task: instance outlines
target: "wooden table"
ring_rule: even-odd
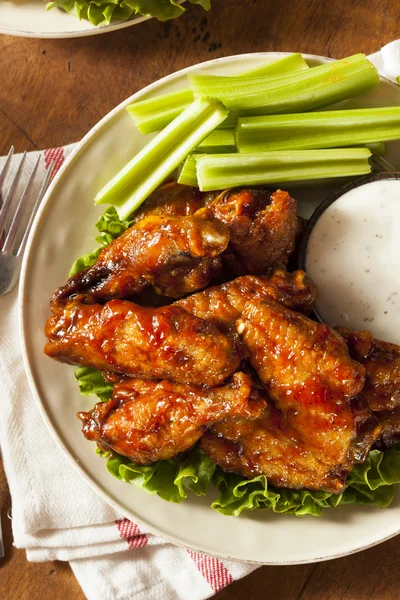
[[[122,31],[90,38],[48,41],[0,37],[0,155],[7,152],[12,143],[18,151],[56,146],[79,140],[100,118],[129,95],[155,80],[184,67],[220,56],[259,51],[299,51],[340,58],[358,52],[371,53],[400,35],[398,2],[390,0],[213,0],[213,10],[208,14],[193,5],[180,20],[164,24],[152,20]],[[264,567],[219,593],[215,600],[280,600],[397,600],[400,596],[400,586],[397,568],[400,560],[399,542],[396,538],[377,547],[353,556],[325,563],[292,567]],[[27,562],[24,551],[13,549],[10,522],[5,514],[10,504],[5,477],[0,465],[0,505],[7,557],[0,561],[0,597],[9,600],[61,599],[80,600],[85,598],[68,565],[60,562],[35,564]]]

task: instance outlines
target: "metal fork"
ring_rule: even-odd
[[[29,232],[31,226],[38,207],[45,193],[50,181],[53,163],[50,167],[35,199],[32,198],[32,191],[34,184],[35,176],[37,172],[41,157],[39,156],[31,172],[22,194],[18,201],[16,197],[17,188],[23,174],[27,152],[23,154],[14,177],[3,200],[1,194],[14,152],[14,148],[12,146],[0,174],[0,296],[5,294],[12,290],[18,280],[21,263]],[[21,239],[21,224],[30,211],[29,219]]]

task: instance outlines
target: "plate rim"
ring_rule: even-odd
[[[64,31],[46,31],[30,30],[26,31],[22,29],[17,29],[6,27],[0,27],[0,34],[34,39],[71,39],[81,37],[85,37],[107,33],[129,27],[154,18],[156,17],[145,15],[132,15],[127,21],[120,21],[106,25],[96,26],[87,21],[88,25],[86,29],[78,30],[71,29]],[[67,16],[67,13],[61,9],[56,9],[62,12]],[[46,13],[46,9],[43,5],[43,12]],[[80,23],[84,20],[76,18]],[[181,4],[186,0],[180,0]]]
[[[136,92],[115,107],[94,125],[76,146],[55,176],[46,193],[37,212],[29,234],[27,244],[22,263],[18,294],[18,309],[19,331],[23,362],[32,395],[50,434],[69,461],[84,479],[95,493],[120,514],[127,513],[126,508],[111,500],[103,488],[94,481],[84,466],[76,461],[53,425],[42,400],[35,379],[29,355],[27,335],[28,321],[24,299],[27,295],[26,283],[31,255],[31,249],[41,218],[45,211],[51,209],[51,199],[66,169],[76,160],[83,149],[96,135],[99,130],[129,104],[161,85],[166,83],[195,69],[211,66],[239,58],[271,56],[276,57],[290,55],[294,52],[256,52],[238,54],[214,59],[186,67],[157,80]],[[253,560],[233,557],[226,553],[220,554],[211,552],[201,545],[197,546],[183,540],[181,535],[172,536],[159,527],[155,526],[145,518],[136,514],[134,510],[129,510],[126,516],[145,528],[146,532],[155,534],[175,545],[212,555],[223,560],[231,560],[236,562],[256,565],[283,566],[318,563],[348,556],[375,546],[391,539],[400,533],[400,522],[398,529],[384,538],[376,539],[359,547],[329,555],[323,555],[302,560],[277,561]],[[314,59],[324,62],[332,62],[336,59],[302,52],[302,56],[307,59]],[[379,76],[393,87],[398,87],[395,83],[386,77]]]
[[[15,37],[19,37],[35,39],[71,39],[81,37],[86,37],[110,32],[129,27],[154,18],[153,16],[132,16],[129,20],[121,22],[113,23],[109,25],[97,26],[91,25],[88,21],[88,28],[81,30],[67,30],[63,32],[51,31],[44,32],[31,30],[26,31],[22,29],[16,29],[4,27],[0,27],[0,34],[7,35]],[[43,8],[44,13],[47,11]]]

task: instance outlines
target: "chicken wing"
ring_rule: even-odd
[[[331,470],[340,469],[347,472],[354,464],[354,444],[358,445],[357,440],[357,427],[358,415],[352,408],[351,401],[362,390],[365,379],[365,368],[350,358],[346,344],[340,336],[326,325],[317,323],[272,301],[265,300],[261,302],[249,302],[237,322],[238,331],[250,352],[250,361],[270,395],[287,420],[288,424],[298,432],[304,442]]]
[[[113,300],[104,305],[86,305],[73,301],[66,304],[61,313],[49,318],[44,331],[49,340],[45,348],[45,354],[62,362],[89,366],[102,370],[145,379],[168,379],[183,383],[213,386],[218,385],[235,372],[240,363],[232,341],[220,332],[211,324],[188,313],[183,308],[171,306],[155,309],[142,307],[127,301]]]
[[[205,198],[203,193],[197,188],[181,185],[175,182],[169,182],[159,188],[148,197],[145,202],[134,214],[133,225],[148,216],[186,216],[194,214],[196,211],[205,206]]]
[[[249,188],[229,189],[221,192],[202,194],[197,189],[170,183],[155,192],[135,215],[135,223],[150,215],[189,215],[202,206],[206,206],[211,210],[215,217],[219,219],[228,227],[230,235],[230,244],[225,256],[226,262],[238,273],[243,274],[247,273],[256,274],[263,273],[277,261],[286,265],[289,255],[293,252],[298,225],[296,214],[296,202],[288,193],[279,190],[272,193],[266,190]]]
[[[382,428],[381,433],[373,446],[378,449],[384,450],[400,444],[400,407],[397,407],[390,411],[383,411],[375,412],[374,414],[378,419]]]
[[[53,309],[66,299],[73,297],[78,300],[88,302],[105,302],[113,298],[130,298],[152,285],[157,293],[176,298],[205,287],[220,271],[221,263],[220,255],[227,247],[229,240],[229,230],[206,209],[202,209],[192,216],[182,217],[150,216],[138,222],[101,251],[95,264],[71,277],[66,285],[56,290],[52,301]]]
[[[400,346],[374,339],[369,331],[356,331],[340,327],[335,328],[345,340],[348,346],[351,357],[363,365],[366,369],[366,378],[365,385],[360,394],[368,403],[372,411],[392,410],[400,405]]]
[[[382,434],[375,444],[382,449],[400,443],[400,347],[394,344],[374,339],[369,331],[355,331],[338,326],[337,331],[342,335],[348,345],[351,356],[366,368],[366,381],[364,387],[358,396],[368,403],[371,409],[378,418],[382,424]]]
[[[101,448],[110,449],[130,458],[138,464],[148,464],[158,460],[166,460],[190,448],[201,436],[208,426],[228,417],[241,417],[254,418],[260,415],[265,403],[254,396],[250,380],[245,374],[239,372],[234,375],[231,383],[221,387],[205,388],[179,384],[168,381],[150,382],[134,379],[115,384],[112,397],[109,401],[98,403],[89,413],[82,412],[77,414],[83,423],[83,433],[87,439],[96,441]]]
[[[225,190],[207,202],[208,208],[213,212],[214,216],[222,221],[229,228],[230,236],[230,242],[227,254],[231,253],[230,265],[236,272],[256,274],[263,273],[276,262],[286,264],[289,256],[294,251],[297,226],[297,220],[296,213],[297,203],[287,192],[279,190],[272,193],[265,190],[244,188],[240,189]]]
[[[225,470],[234,472],[249,478],[264,474],[273,486],[299,489],[303,488],[338,493],[344,490],[346,475],[354,462],[363,462],[380,429],[377,419],[372,416],[367,405],[354,398],[351,402],[351,408],[355,422],[356,436],[349,451],[348,465],[336,464],[323,452],[317,450],[302,438],[301,434],[290,424],[286,416],[275,405],[265,392],[258,387],[258,395],[265,400],[265,407],[261,416],[251,421],[246,418],[227,419],[213,426],[201,439],[201,446],[211,459]]]
[[[317,290],[315,285],[305,272],[300,270],[290,273],[283,268],[276,268],[267,275],[258,277],[250,275],[240,277],[219,286],[212,287],[177,301],[175,305],[181,306],[190,313],[214,324],[220,331],[231,334],[236,331],[236,322],[247,302],[253,300],[272,299],[294,310],[307,314],[313,309],[316,300]]]
[[[272,486],[289,488],[321,490],[333,493],[339,493],[343,490],[347,472],[339,465],[325,463],[318,453],[302,441],[295,429],[290,426],[280,411],[270,404],[264,411],[261,417],[253,421],[243,418],[233,420],[229,419],[216,425],[201,438],[201,446],[208,456],[224,470],[234,472],[248,478],[265,475]]]

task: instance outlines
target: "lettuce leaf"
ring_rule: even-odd
[[[99,370],[93,368],[81,366],[75,369],[75,376],[78,382],[80,393],[84,396],[97,395],[102,402],[110,399],[112,394],[113,385],[105,381],[105,380],[102,374]]]
[[[121,480],[128,482],[152,494],[157,494],[164,500],[179,503],[188,496],[188,490],[201,497],[206,494],[211,484],[216,465],[199,447],[195,446],[184,460],[178,462],[173,460],[159,461],[146,466],[136,465],[127,458],[114,453],[109,453],[106,466],[109,473]]]
[[[110,244],[112,240],[118,237],[130,226],[131,222],[127,220],[120,220],[116,210],[113,206],[105,210],[95,225],[100,234],[94,239],[101,245],[89,254],[85,254],[77,259],[73,264],[69,273],[69,277],[71,277],[85,268],[93,265],[96,261],[101,249]]]
[[[182,462],[170,461],[161,461],[145,466],[136,465],[130,459],[111,452],[107,457],[107,471],[122,481],[128,482],[152,494],[157,494],[164,500],[179,503],[187,497],[189,490],[200,496],[205,495],[211,487],[216,487],[220,494],[210,507],[224,515],[239,516],[242,512],[259,509],[299,516],[321,516],[324,509],[336,507],[341,504],[357,504],[385,508],[390,505],[394,497],[396,483],[400,483],[400,449],[393,449],[385,451],[372,450],[366,462],[362,465],[356,465],[348,478],[348,486],[342,495],[318,491],[296,490],[269,486],[266,476],[259,476],[249,480],[237,475],[223,471],[196,445],[186,456]]]
[[[75,16],[80,20],[85,19],[89,21],[96,26],[103,26],[108,25],[112,22],[128,20],[131,16],[140,15],[154,17],[161,21],[164,21],[176,18],[185,12],[185,7],[180,5],[177,0],[54,0],[47,3],[46,10],[49,10],[55,7],[59,8]],[[206,10],[210,10],[211,0],[187,0],[193,4],[199,4]]]
[[[371,450],[365,463],[355,466],[347,478],[347,486],[343,494],[334,494],[305,490],[293,490],[269,486],[265,476],[260,476],[247,480],[237,475],[224,473],[220,468],[214,476],[213,482],[221,493],[218,498],[211,506],[221,514],[239,516],[243,510],[269,509],[277,513],[286,513],[301,516],[307,515],[320,516],[325,508],[333,508],[341,504],[353,504],[374,506],[380,508],[386,508],[391,504],[395,493],[395,484],[400,483],[400,449],[394,448],[384,452],[379,450]]]

